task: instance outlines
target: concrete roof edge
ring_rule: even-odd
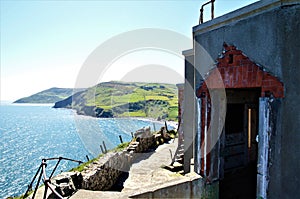
[[[183,89],[185,84],[183,83],[180,83],[178,84],[175,85],[179,88],[177,89]]]
[[[190,49],[182,51],[182,55],[186,56],[190,56],[194,55],[194,49]]]
[[[212,20],[206,22],[202,24],[197,25],[193,27],[193,33],[205,32],[211,30],[227,25],[238,20],[241,20],[258,14],[263,13],[268,11],[279,7],[287,3],[290,4],[295,4],[299,3],[299,0],[262,0],[249,5],[231,12],[224,15],[216,18]]]

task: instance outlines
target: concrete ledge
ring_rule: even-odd
[[[198,194],[201,194],[201,189],[204,185],[204,181],[202,177],[194,173],[190,175],[183,178],[179,178],[168,182],[165,182],[157,186],[145,187],[137,192],[129,196],[131,198],[192,198],[196,196],[201,196]]]
[[[181,84],[176,84],[177,88],[180,89],[184,89],[184,83],[179,83]]]
[[[189,56],[193,56],[194,54],[194,49],[190,49],[182,51],[182,55],[186,56],[185,57]]]
[[[79,190],[72,196],[71,195],[71,199],[82,199],[86,198],[97,199],[109,198],[120,199],[125,199],[129,197],[125,194],[120,192],[100,191],[99,191],[81,190],[83,189]]]
[[[263,0],[258,2],[257,2],[244,7],[214,19],[206,22],[202,24],[197,25],[193,27],[193,33],[196,34],[205,32],[216,29],[223,26],[233,23],[234,23],[243,19],[257,15],[282,6],[289,5],[300,4],[299,0]]]

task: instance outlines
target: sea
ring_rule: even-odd
[[[104,119],[78,115],[73,110],[67,109],[56,109],[52,108],[53,104],[13,104],[9,102],[0,102],[0,198],[6,198],[10,196],[17,196],[24,194],[37,171],[43,158],[52,158],[63,157],[84,162],[98,156],[101,152],[100,145],[103,145],[103,141],[108,150],[113,148],[120,144],[120,135],[125,143],[130,141],[132,137],[131,133],[143,127],[150,126],[152,130],[158,130],[164,123],[145,119],[133,118],[116,118]],[[79,165],[76,162],[61,160],[55,174],[66,171]],[[49,176],[56,164],[56,160],[47,160],[47,176]]]

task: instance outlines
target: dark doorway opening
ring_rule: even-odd
[[[257,144],[255,140],[258,133],[257,131],[258,127],[258,113],[257,109],[258,105],[258,101],[260,93],[260,89],[226,89],[227,101],[227,109],[225,123],[224,134],[222,142],[221,156],[223,164],[221,168],[223,175],[220,180],[220,190],[219,188],[220,198],[236,199],[243,198],[241,199],[256,198],[256,189],[257,159]]]

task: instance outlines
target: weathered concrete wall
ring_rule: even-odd
[[[300,170],[299,172],[300,164],[300,159],[299,161],[300,153],[299,147],[300,139],[300,135],[299,131],[300,127],[300,99],[299,101],[300,91],[299,87],[300,83],[300,55],[299,57],[300,47],[300,5],[296,6],[282,8],[282,11],[278,13],[283,27],[281,28],[282,34],[281,42],[283,43],[281,51],[282,53],[281,60],[282,58],[282,79],[285,85],[286,92],[282,107],[282,115],[279,124],[283,125],[278,127],[282,132],[282,141],[281,156],[281,182],[283,198],[294,198],[295,196],[300,194]]]
[[[82,189],[101,191],[99,190],[109,190],[117,181],[121,174],[129,171],[131,165],[135,159],[139,154],[148,150],[153,146],[156,141],[157,137],[156,137],[150,133],[150,127],[142,130],[135,133],[136,138],[137,142],[132,142],[126,149],[120,152],[110,152],[105,155],[89,165],[82,173],[83,178],[82,183]]]
[[[166,183],[159,187],[154,187],[146,192],[135,194],[129,197],[132,198],[146,198],[150,199],[155,198],[190,198],[205,199],[209,198],[211,199],[215,199],[219,198],[218,190],[218,186],[219,186],[218,182],[211,184],[210,185],[206,184],[204,179],[198,176],[192,176],[192,177],[182,180]]]
[[[270,179],[269,190],[270,198],[293,198],[300,193],[300,172],[299,174],[300,163],[299,159],[300,155],[299,147],[300,137],[299,131],[300,127],[300,109],[299,100],[300,90],[298,87],[300,84],[300,58],[299,54],[300,50],[300,43],[299,39],[300,29],[300,5],[299,1],[269,0],[259,2],[253,6],[247,7],[230,14],[200,25],[193,28],[195,40],[209,53],[212,58],[216,60],[222,51],[222,46],[223,42],[235,46],[246,54],[251,60],[260,65],[273,75],[277,77],[283,82],[285,89],[285,97],[282,101],[276,128],[276,135],[272,137],[273,143],[272,153],[275,153],[270,170]],[[196,56],[195,59],[195,67],[201,70],[201,58]],[[195,55],[199,54],[201,49],[195,45]],[[212,65],[207,67],[207,71],[215,66]],[[264,7],[269,1],[274,3]]]
[[[184,120],[183,126],[184,138],[184,172],[186,173],[190,172],[190,163],[191,159],[193,156],[193,144],[195,128],[195,102],[194,81],[194,56],[192,50],[188,51],[182,52],[185,57],[185,76],[184,97],[184,110],[183,114]]]
[[[129,153],[121,152],[117,153],[110,153],[106,154],[103,158],[101,158],[97,161],[93,162],[88,168],[88,169],[82,172],[83,177],[82,186],[83,189],[94,190],[108,190],[116,183],[119,176],[124,172],[128,171],[129,165],[131,164],[132,160],[132,156],[129,155]]]
[[[181,146],[179,145],[183,144],[183,120],[184,104],[184,84],[177,84],[178,92],[178,131],[178,138],[179,138],[178,142],[178,146]]]

